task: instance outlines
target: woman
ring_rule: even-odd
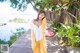
[[[38,15],[37,19],[33,20],[32,24],[30,25],[32,26],[31,29],[31,37],[32,45],[32,49],[34,53],[47,53],[47,47],[46,40],[44,32],[46,29],[46,18],[45,11],[44,10],[40,10],[38,14]]]

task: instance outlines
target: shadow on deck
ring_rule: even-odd
[[[33,53],[31,47],[31,46],[30,33],[31,35],[30,31],[31,33],[30,28],[28,31],[17,40],[15,40],[17,41],[13,43],[9,49],[9,53]],[[67,53],[66,49],[64,48],[66,47],[60,47],[58,43],[55,38],[51,37],[46,37],[47,41],[48,44],[46,45],[48,45],[47,50],[48,53]]]

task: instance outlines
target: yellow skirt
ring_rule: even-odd
[[[47,53],[47,48],[42,44],[45,44],[41,42],[44,40],[38,40],[40,41],[36,41],[36,45],[33,51],[33,53]]]

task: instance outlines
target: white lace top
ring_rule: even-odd
[[[41,40],[42,36],[42,30],[40,25],[39,27],[37,26],[32,22],[31,25],[32,27],[31,28],[34,32],[35,37],[36,41],[37,41]]]

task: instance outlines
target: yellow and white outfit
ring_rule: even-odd
[[[47,48],[46,39],[44,33],[44,32],[46,28],[46,18],[44,18],[42,22],[42,25],[38,27],[34,24],[33,23],[32,21],[31,28],[31,37],[32,45],[32,49],[34,53],[47,53]]]

